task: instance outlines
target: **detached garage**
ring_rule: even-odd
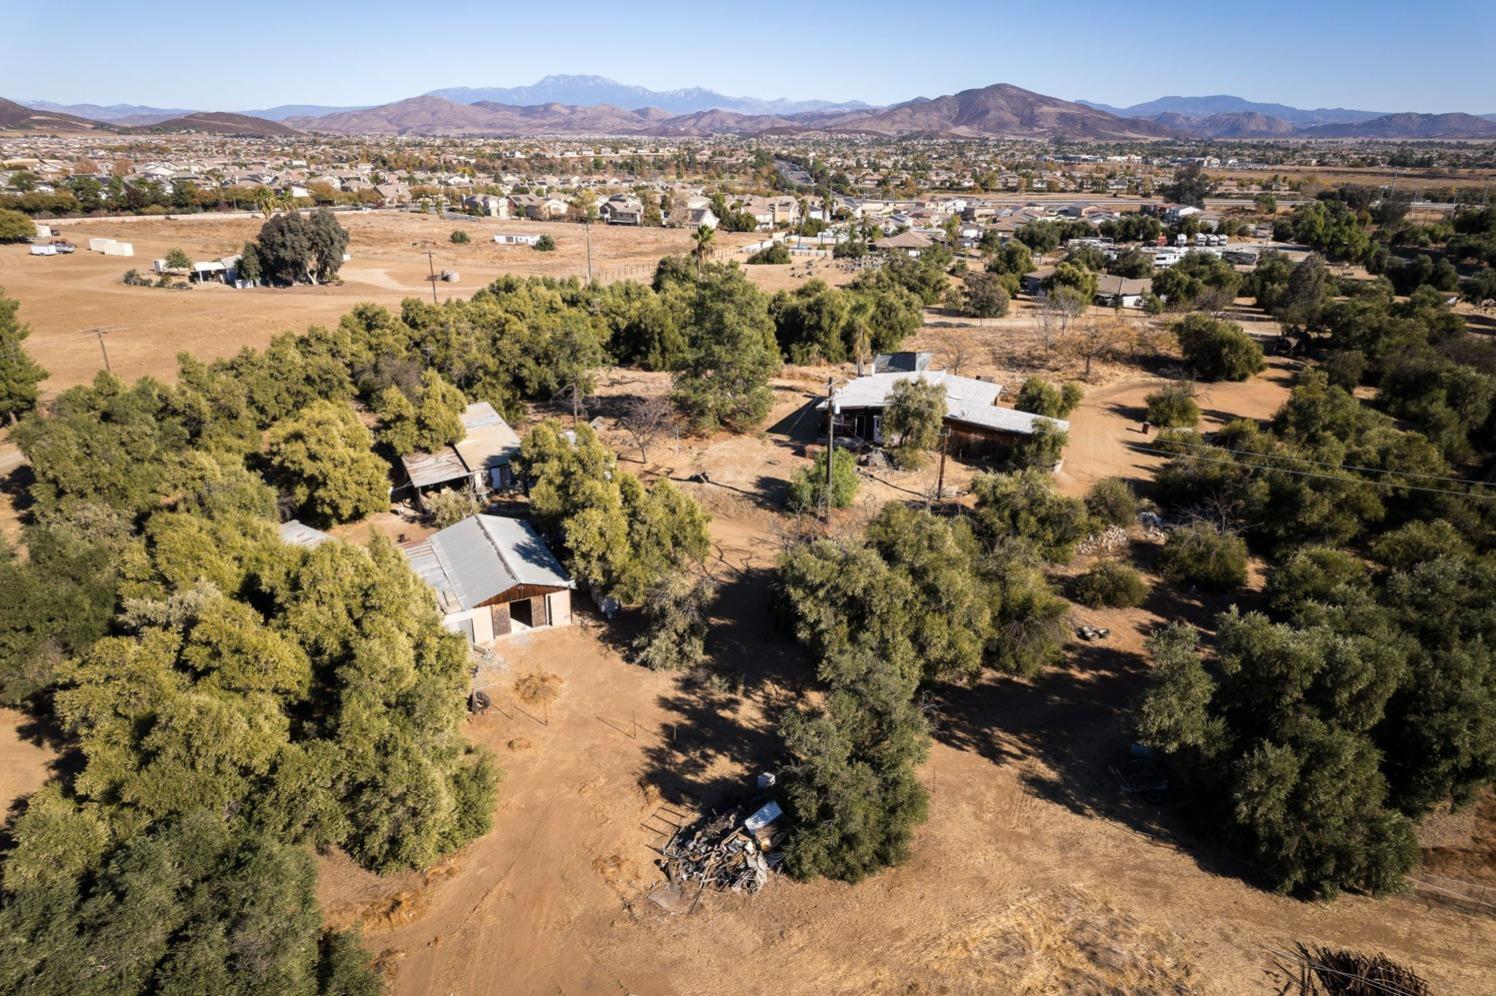
[[[487,644],[502,636],[570,624],[571,618],[570,595],[573,583],[533,526],[526,520],[479,514],[461,521],[402,549],[412,568],[433,590],[447,630],[464,634],[471,644]]]

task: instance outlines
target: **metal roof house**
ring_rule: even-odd
[[[833,393],[831,401],[838,433],[857,437],[881,445],[883,441],[882,418],[894,386],[901,381],[922,380],[942,386],[946,395],[946,412],[944,423],[950,434],[947,442],[948,452],[957,457],[979,457],[999,455],[1011,447],[1016,438],[1033,435],[1039,425],[1047,424],[1061,431],[1068,430],[1069,422],[995,405],[1003,387],[995,382],[959,376],[945,371],[926,370],[878,373],[855,378]],[[818,410],[827,410],[827,400],[818,404]]]
[[[446,628],[464,634],[470,643],[485,644],[500,636],[569,624],[571,617],[570,592],[574,584],[533,526],[525,520],[480,514],[471,516],[420,541],[401,548],[412,569],[431,587]]]
[[[477,402],[467,406],[461,417],[465,432],[463,440],[432,453],[413,453],[400,459],[419,503],[422,491],[427,488],[463,484],[480,496],[492,490],[502,490],[511,486],[515,478],[510,464],[520,451],[520,438],[488,402]]]

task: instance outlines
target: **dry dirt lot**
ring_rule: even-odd
[[[471,737],[497,751],[506,770],[494,831],[433,872],[381,880],[334,855],[324,862],[320,893],[334,924],[360,923],[399,993],[922,993],[1266,993],[1283,985],[1270,953],[1300,941],[1382,951],[1417,967],[1444,993],[1496,992],[1496,923],[1402,898],[1306,904],[1261,891],[1240,862],[1200,842],[1166,810],[1127,802],[1109,771],[1127,745],[1126,710],[1145,676],[1142,636],[1157,621],[1182,615],[1204,624],[1230,601],[1158,593],[1140,609],[1083,613],[1113,633],[1104,645],[1073,644],[1066,665],[1031,680],[992,678],[931,696],[937,743],[921,775],[932,792],[932,813],[907,864],[856,885],[776,879],[757,898],[707,895],[692,915],[667,915],[646,899],[662,829],[748,792],[751,776],[776,761],[775,716],[801,696],[808,662],[772,618],[768,571],[793,527],[778,511],[781,494],[815,431],[802,410],[825,372],[789,370],[769,432],[653,449],[645,466],[620,434],[610,433],[632,471],[683,479],[704,469],[711,484],[682,483],[714,511],[712,572],[723,585],[714,628],[712,676],[687,679],[654,674],[627,663],[627,633],[580,612],[581,625],[502,646],[502,667],[486,681],[497,707],[469,724]],[[1076,491],[1103,474],[1145,475],[1151,460],[1129,453],[1136,406],[1152,381],[1134,372],[1091,394],[1076,414],[1065,488]],[[1261,379],[1217,388],[1205,400],[1212,417],[1269,414],[1286,396],[1289,369],[1277,362]],[[866,480],[861,502],[832,527],[850,531],[883,500],[926,490],[931,468]],[[515,697],[514,680],[537,671],[561,677],[558,699],[542,709]],[[620,371],[603,385],[604,402],[664,388],[653,376]],[[1153,545],[1137,539],[1138,560],[1150,564]]]
[[[52,375],[45,387],[51,393],[92,378],[103,365],[99,344],[87,329],[106,326],[110,360],[116,373],[126,378],[172,375],[177,352],[185,350],[207,359],[231,354],[244,346],[259,347],[277,333],[333,324],[357,302],[372,301],[396,308],[403,298],[431,296],[427,250],[432,249],[435,270],[457,270],[460,283],[436,283],[438,299],[468,296],[502,274],[586,277],[586,239],[582,225],[470,219],[459,222],[414,214],[370,212],[338,215],[350,234],[351,261],[343,266],[340,286],[241,290],[213,283],[185,291],[124,286],[119,279],[128,268],[149,272],[153,261],[177,246],[198,261],[235,253],[263,224],[259,219],[156,219],[68,224],[60,231],[81,248],[69,256],[31,257],[24,245],[0,246],[0,287],[21,303],[20,317],[34,330],[27,348]],[[650,279],[661,256],[689,251],[692,235],[684,229],[628,228],[595,225],[592,229],[593,268],[597,280]],[[499,246],[490,240],[495,232],[551,233],[557,244],[557,251],[543,254],[525,246]],[[89,237],[111,237],[133,243],[135,255],[129,258],[102,256],[84,249]],[[754,237],[722,232],[716,239],[721,259],[742,258],[734,249]],[[470,233],[471,244],[453,245],[448,236],[459,227]]]
[[[1106,643],[1069,645],[1065,665],[1028,681],[995,677],[930,695],[937,742],[921,774],[932,794],[931,820],[919,830],[910,862],[856,885],[776,879],[756,898],[707,895],[691,915],[669,916],[644,899],[663,828],[742,795],[754,774],[777,763],[776,717],[804,694],[808,663],[771,612],[770,569],[797,524],[781,513],[784,491],[817,433],[806,405],[824,386],[825,369],[790,369],[780,378],[776,411],[762,434],[655,445],[646,464],[617,429],[605,430],[631,473],[671,475],[713,511],[711,572],[721,584],[708,674],[689,678],[654,674],[627,662],[629,622],[604,624],[578,603],[577,627],[510,640],[483,679],[496,707],[468,724],[470,737],[493,750],[506,770],[492,832],[426,873],[378,878],[334,853],[322,859],[319,892],[330,923],[360,926],[398,994],[657,994],[1269,993],[1282,987],[1270,953],[1300,941],[1382,951],[1424,973],[1440,993],[1496,993],[1496,922],[1403,898],[1308,904],[1262,892],[1241,862],[1195,838],[1165,809],[1128,801],[1109,770],[1127,747],[1127,713],[1146,676],[1142,637],[1159,620],[1183,616],[1204,624],[1230,601],[1157,591],[1142,608],[1076,615],[1112,631]],[[1076,414],[1061,485],[1073,494],[1109,473],[1146,481],[1157,457],[1139,448],[1138,408],[1163,368],[1106,363]],[[1024,375],[1075,376],[1076,359],[1034,348],[1032,324],[951,322],[927,327],[913,345],[964,358],[963,372],[1016,386]],[[1203,398],[1208,420],[1267,416],[1286,396],[1292,369],[1276,360],[1259,379],[1212,388]],[[159,370],[177,348],[228,351],[244,341],[245,330],[217,317],[212,336],[144,314],[151,330],[133,362]],[[927,493],[934,466],[908,472],[880,471],[830,528],[851,533],[883,501]],[[384,243],[355,229],[355,263],[416,287],[424,259],[406,260],[406,231]],[[40,785],[50,757],[6,724],[4,802]],[[595,412],[608,424],[629,396],[665,390],[665,377],[621,370],[607,374]],[[1442,828],[1439,855],[1489,860],[1489,827],[1471,819]],[[290,292],[326,308],[330,322],[354,299],[353,266],[349,287]],[[528,675],[556,675],[556,698],[547,703],[521,701],[514,685]],[[81,283],[80,302],[115,294],[107,272],[78,259],[55,261],[98,271]],[[227,291],[144,292],[147,302],[253,300]],[[971,469],[949,466],[947,486],[963,490]],[[395,533],[410,527],[382,516],[369,527]],[[1137,560],[1148,567],[1153,544],[1135,538]],[[704,470],[712,483],[684,482]]]

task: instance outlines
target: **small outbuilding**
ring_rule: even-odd
[[[433,488],[460,486],[481,497],[492,491],[506,490],[515,483],[512,460],[520,453],[520,438],[488,402],[477,402],[467,406],[461,417],[465,432],[463,440],[432,453],[414,453],[401,458],[409,484],[414,490],[418,504],[424,491]]]
[[[501,636],[570,624],[571,618],[570,594],[574,584],[530,521],[479,513],[435,533],[423,541],[405,546],[403,551],[414,571],[432,588],[446,629],[463,634],[472,644],[486,644]]]

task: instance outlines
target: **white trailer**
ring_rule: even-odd
[[[58,254],[57,246],[49,244],[39,244],[29,246],[30,255],[37,256],[54,256]]]

